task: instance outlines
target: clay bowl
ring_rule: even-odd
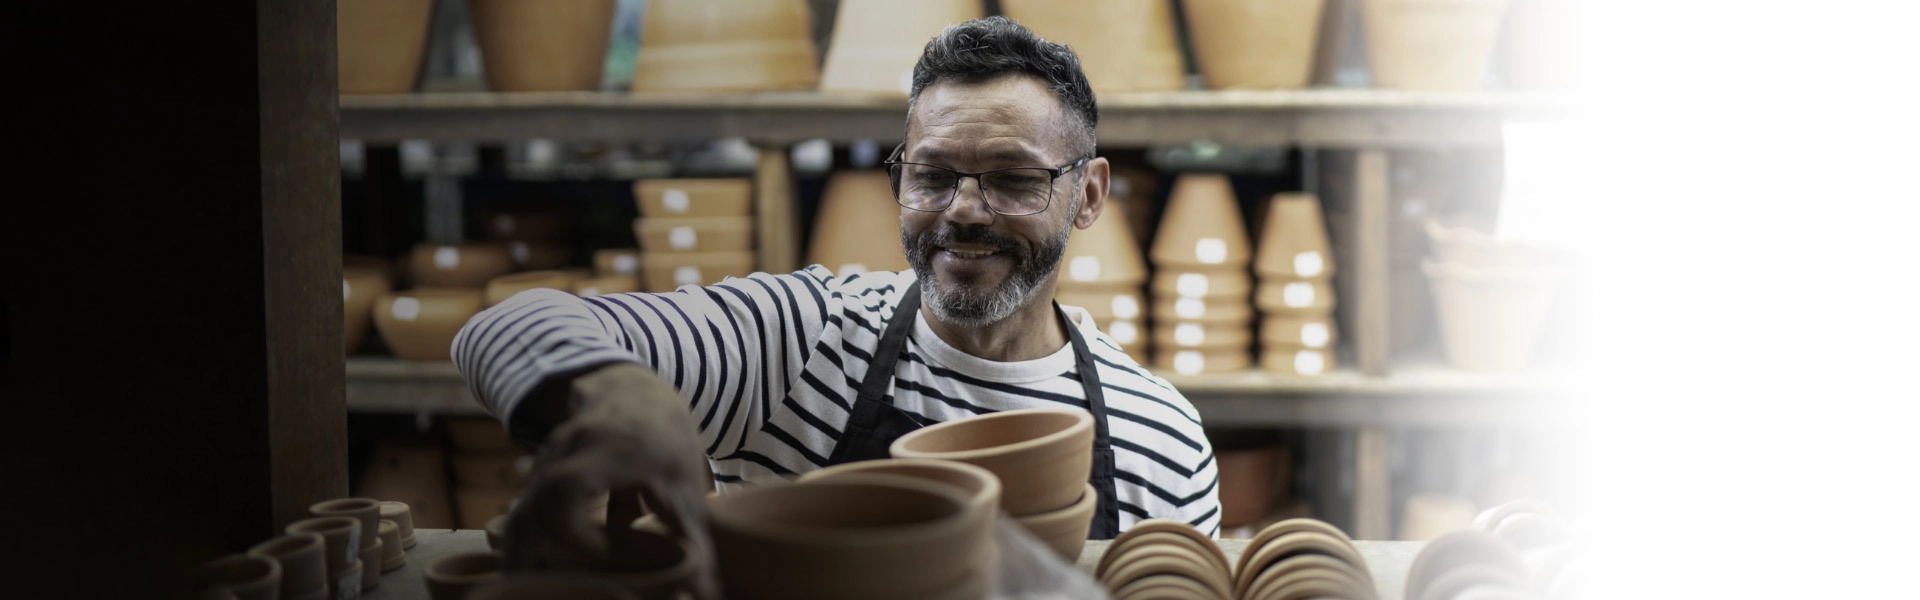
[[[847,474],[901,475],[954,486],[969,498],[970,508],[989,520],[998,513],[1002,495],[1002,487],[997,476],[983,468],[974,465],[952,461],[923,459],[881,459],[841,464],[810,472],[800,477],[799,482],[812,482]]]
[[[412,548],[416,541],[410,507],[406,503],[398,501],[381,501],[380,506],[380,518],[387,520],[391,520],[397,525],[402,549]]]
[[[420,286],[480,289],[492,278],[511,273],[514,269],[514,262],[507,246],[501,243],[423,244],[415,245],[411,255],[410,270],[414,282]]]
[[[570,287],[570,280],[564,272],[552,270],[517,273],[494,278],[487,283],[484,293],[484,300],[486,307],[496,305],[514,295],[527,290],[543,288],[565,291]]]
[[[1180,540],[1168,539],[1167,535],[1183,538],[1190,547],[1204,550],[1223,572],[1231,572],[1231,565],[1222,549],[1207,536],[1188,524],[1168,519],[1151,518],[1140,521],[1127,531],[1122,533],[1109,544],[1107,553],[1096,567],[1096,575],[1103,573],[1117,554],[1137,544],[1153,544],[1180,543]]]
[[[1205,599],[1215,592],[1204,583],[1183,576],[1170,574],[1161,574],[1148,576],[1132,582],[1113,591],[1112,600],[1186,600]],[[1232,600],[1230,596],[1221,600]]]
[[[1074,410],[1025,409],[982,415],[929,426],[904,435],[890,446],[890,453],[897,458],[916,458],[950,460],[976,465],[995,473],[1003,487],[1001,508],[1014,516],[1034,515],[1067,507],[1083,496],[1083,484],[1091,471],[1093,419],[1090,413]]]
[[[323,554],[326,560],[327,573],[330,577],[342,574],[351,566],[356,563],[359,550],[358,541],[360,522],[353,517],[331,516],[312,518],[294,522],[283,530],[288,534],[317,534],[324,538]]]
[[[465,600],[548,600],[557,599],[580,600],[641,600],[638,596],[608,580],[584,574],[568,573],[517,573],[505,576],[498,580],[471,588],[465,596]]]
[[[1485,533],[1473,530],[1459,530],[1437,537],[1425,545],[1409,567],[1405,591],[1405,598],[1419,598],[1432,583],[1448,572],[1467,565],[1482,564],[1517,572],[1524,568],[1517,553],[1504,542]]]
[[[767,598],[837,598],[849,600],[922,597],[976,578],[973,573],[984,568],[990,551],[978,543],[981,535],[969,509],[970,498],[952,485],[896,476],[844,474],[831,479],[800,484],[771,484],[745,489],[712,499],[708,504],[712,538],[724,588],[732,598],[743,600]]]
[[[264,600],[277,598],[281,583],[282,570],[278,561],[270,557],[245,554],[231,554],[198,565],[191,574],[196,589],[208,591],[221,590],[240,600]]]
[[[316,517],[343,516],[355,518],[360,524],[358,537],[360,550],[373,545],[378,536],[379,518],[379,500],[367,498],[345,498],[319,502],[309,506],[309,513]]]
[[[478,291],[441,289],[392,292],[381,296],[375,303],[374,319],[376,328],[394,354],[400,358],[411,360],[449,360],[451,353],[451,344],[462,326],[483,308],[483,295]]]
[[[464,552],[444,556],[426,564],[423,574],[431,600],[461,600],[474,588],[501,580],[504,564],[502,557],[498,553],[486,552]]]
[[[1014,518],[1020,525],[1044,542],[1065,560],[1071,563],[1077,561],[1084,547],[1098,501],[1098,493],[1090,483],[1082,483],[1082,496],[1075,503],[1053,511]]]
[[[1273,586],[1265,595],[1253,595],[1246,598],[1259,598],[1263,600],[1305,600],[1321,598],[1372,598],[1365,590],[1354,588],[1347,584],[1334,579],[1323,577],[1296,577]]]
[[[1208,555],[1175,545],[1134,547],[1112,563],[1102,580],[1109,590],[1117,590],[1126,584],[1150,575],[1163,574],[1176,574],[1204,583],[1213,591],[1213,596],[1225,599],[1233,597],[1229,575],[1218,568]]]
[[[343,342],[345,353],[351,354],[363,345],[367,331],[372,326],[372,315],[375,299],[391,290],[386,274],[381,271],[371,269],[343,267],[343,306],[344,317]]]
[[[398,525],[393,520],[381,519],[378,529],[378,534],[383,550],[379,563],[381,572],[390,571],[404,565],[406,557],[404,550],[406,541],[402,539]]]
[[[1282,535],[1248,552],[1253,555],[1244,564],[1244,569],[1235,572],[1235,589],[1237,594],[1244,596],[1255,578],[1272,564],[1288,557],[1301,554],[1321,554],[1347,563],[1364,572],[1365,561],[1350,544],[1320,532],[1301,531]]]
[[[297,598],[325,592],[327,579],[324,538],[318,534],[288,534],[256,545],[248,550],[247,555],[273,559],[280,567],[280,596],[284,598]]]

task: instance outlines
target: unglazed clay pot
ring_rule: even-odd
[[[278,561],[271,557],[243,554],[232,554],[203,563],[195,568],[192,578],[196,588],[205,591],[223,590],[238,600],[273,600],[279,597],[283,571]]]
[[[383,272],[369,269],[357,268],[343,268],[343,302],[344,324],[343,337],[345,353],[351,354],[364,344],[367,331],[371,327],[373,306],[378,297],[390,291],[389,281]]]
[[[1249,540],[1245,550],[1240,556],[1233,570],[1235,574],[1247,573],[1255,567],[1250,564],[1256,551],[1273,540],[1283,535],[1298,532],[1315,532],[1331,537],[1351,547],[1352,541],[1345,532],[1326,522],[1309,518],[1293,518],[1280,521],[1265,527]]]
[[[339,0],[336,5],[337,31],[338,80],[339,94],[387,94],[412,92],[418,79],[426,49],[434,0]]]
[[[642,217],[634,221],[635,234],[643,251],[652,253],[717,252],[750,251],[753,247],[753,223],[751,217],[735,217],[663,218]]]
[[[1221,504],[1221,525],[1223,529],[1243,526],[1255,522],[1269,513],[1273,495],[1273,481],[1278,474],[1283,449],[1278,446],[1231,450],[1216,448],[1216,462],[1219,477],[1218,494]]]
[[[1157,298],[1179,298],[1184,297],[1214,299],[1236,298],[1246,302],[1253,290],[1254,280],[1244,267],[1213,267],[1207,268],[1175,267],[1171,268],[1157,268],[1150,279],[1150,290]]]
[[[815,87],[818,82],[818,65],[810,31],[811,17],[807,2],[800,0],[653,0],[646,3],[632,88],[635,93],[666,91],[758,91]]]
[[[1364,573],[1366,563],[1349,542],[1320,532],[1310,531],[1298,531],[1274,537],[1258,547],[1249,545],[1246,553],[1251,556],[1244,561],[1246,569],[1235,573],[1235,590],[1237,596],[1245,597],[1260,574],[1276,563],[1301,554],[1315,554],[1324,555],[1350,565],[1359,573]]]
[[[587,573],[553,572],[549,573],[513,573],[495,581],[470,588],[464,600],[642,600],[637,596],[608,580]]]
[[[484,293],[484,302],[486,306],[496,305],[521,292],[533,289],[544,288],[566,291],[570,286],[570,280],[564,272],[553,270],[517,273],[494,278],[487,283]]]
[[[284,598],[302,598],[325,593],[327,586],[327,568],[324,537],[318,534],[305,533],[284,535],[254,546],[247,551],[248,555],[274,559],[280,566],[279,597]]]
[[[1265,224],[1260,236],[1258,254],[1255,260],[1255,272],[1264,277],[1280,277],[1300,279],[1325,278],[1335,272],[1335,264],[1326,233],[1326,223],[1320,210],[1317,197],[1310,194],[1276,194],[1270,201]]]
[[[1371,599],[1376,596],[1373,584],[1358,572],[1358,568],[1332,557],[1319,554],[1298,554],[1270,564],[1264,570],[1251,575],[1244,598],[1294,598],[1327,597]]]
[[[952,485],[899,476],[844,474],[832,479],[799,484],[769,484],[733,492],[709,501],[712,536],[723,585],[730,597],[743,600],[780,598],[853,600],[927,597],[957,588],[977,589],[977,597],[985,596],[985,579],[977,576],[991,554],[977,542],[982,538],[970,507],[970,498]]]
[[[843,0],[838,4],[833,32],[821,78],[821,91],[865,93],[905,98],[910,92],[913,70],[929,40],[939,35],[945,27],[985,16],[978,0],[939,0],[904,3],[887,0]]]
[[[464,552],[444,556],[427,564],[423,572],[430,599],[436,600],[462,600],[470,590],[482,585],[498,581],[502,578],[504,563],[500,555],[492,552]]]
[[[1062,290],[1078,290],[1085,286],[1113,286],[1138,288],[1147,278],[1146,266],[1137,243],[1128,227],[1125,210],[1120,204],[1110,200],[1099,218],[1088,229],[1071,231],[1061,266],[1059,285]]]
[[[1213,174],[1184,174],[1175,179],[1168,204],[1153,242],[1151,258],[1156,267],[1196,267],[1207,268],[1244,267],[1251,262],[1252,257],[1245,224],[1228,176]]]
[[[446,360],[450,358],[452,341],[465,323],[482,309],[483,299],[481,292],[464,290],[412,290],[385,294],[376,301],[374,317],[376,329],[397,357],[410,360]]]
[[[593,263],[596,274],[603,277],[608,276],[621,275],[639,277],[641,268],[640,253],[637,249],[616,248],[599,250],[594,253]]]
[[[360,549],[371,547],[377,540],[379,513],[379,501],[371,498],[346,498],[315,503],[309,507],[309,513],[315,517],[345,516],[355,518],[360,524],[358,539]]]
[[[1119,292],[1086,292],[1061,290],[1055,293],[1055,301],[1063,306],[1073,306],[1085,309],[1097,322],[1102,324],[1117,319],[1138,321],[1143,318],[1146,304],[1144,296],[1137,287]]]
[[[591,91],[599,88],[613,24],[616,0],[571,0],[567,2],[530,2],[522,0],[467,0],[475,37],[482,55],[484,73],[490,90],[505,92],[543,91]]]
[[[382,519],[395,523],[400,541],[399,547],[403,550],[412,548],[416,542],[410,506],[405,502],[387,500],[380,503],[380,515]]]
[[[1090,483],[1082,483],[1081,494],[1072,504],[1050,511],[1014,517],[1018,524],[1041,540],[1065,561],[1077,561],[1081,551],[1084,547],[1098,501],[1098,493]]]
[[[1243,296],[1178,296],[1168,299],[1164,298],[1153,304],[1152,314],[1156,322],[1183,321],[1211,324],[1234,323],[1244,324],[1251,321],[1255,316],[1252,304]]]
[[[1437,2],[1424,0],[1364,0],[1364,27],[1367,59],[1374,87],[1429,91],[1470,91],[1479,89],[1488,67],[1508,0],[1454,0]]]
[[[633,189],[641,218],[679,218],[740,217],[752,215],[752,180],[743,178],[717,178],[713,179],[642,179],[635,182]]]
[[[1142,578],[1113,591],[1112,600],[1208,600],[1214,592],[1203,583],[1184,576],[1168,574],[1157,574]]]
[[[1080,58],[1082,68],[1096,94],[1122,92],[1171,91],[1185,88],[1184,69],[1170,3],[1160,0],[1121,0],[1096,3],[1052,0],[1001,0],[1002,13],[1032,30],[1049,41],[1070,46]]]
[[[1211,323],[1188,321],[1163,321],[1155,323],[1153,339],[1155,346],[1169,351],[1185,349],[1244,349],[1252,342],[1253,336],[1247,321],[1237,322]]]
[[[754,274],[755,254],[747,250],[736,252],[666,253],[646,253],[641,256],[644,287],[646,291],[657,293],[669,292],[686,285],[706,286],[718,283],[729,277],[746,277]]]
[[[997,513],[1002,502],[1002,486],[998,477],[988,470],[968,463],[946,460],[896,458],[846,463],[812,471],[801,476],[799,482],[819,481],[845,474],[865,474],[898,475],[933,481],[953,486],[966,494],[973,508],[989,517]]]
[[[1204,552],[1217,571],[1230,572],[1230,564],[1224,553],[1212,539],[1189,524],[1168,519],[1151,518],[1140,521],[1127,531],[1122,533],[1109,543],[1107,551],[1098,562],[1094,573],[1098,576],[1102,575],[1110,568],[1113,561],[1136,544],[1175,544]]]
[[[1156,348],[1153,354],[1155,367],[1171,369],[1180,375],[1193,375],[1209,373],[1232,373],[1244,371],[1251,367],[1253,358],[1249,348],[1194,349],[1178,349]]]
[[[1255,292],[1255,305],[1263,314],[1292,318],[1327,318],[1337,303],[1333,285],[1324,279],[1311,279],[1303,280],[1269,277],[1262,279]]]
[[[994,473],[1002,483],[1002,509],[1015,516],[1032,515],[1061,509],[1078,501],[1091,469],[1094,418],[1083,410],[1024,409],[994,413],[945,422],[910,432],[891,443],[890,452],[893,457],[947,460],[973,464]]]
[[[1182,4],[1196,65],[1210,89],[1295,89],[1307,86],[1312,75],[1313,59],[1325,0],[1188,0]]]
[[[480,289],[490,279],[511,273],[514,268],[514,262],[507,245],[496,242],[441,244],[422,243],[415,246],[411,254],[410,273],[417,285],[425,287],[439,287]]]
[[[380,571],[385,572],[390,571],[404,565],[406,561],[405,545],[409,540],[403,540],[398,526],[394,521],[381,518],[378,533],[383,551],[379,561]]]
[[[384,543],[376,534],[367,536],[374,541],[372,545],[363,549],[358,553],[358,561],[362,569],[359,584],[361,590],[370,589],[378,585],[384,562]]]
[[[1262,370],[1273,373],[1292,375],[1317,376],[1331,372],[1337,367],[1336,356],[1331,349],[1316,349],[1281,343],[1263,342],[1260,362]]]
[[[1331,318],[1290,318],[1274,316],[1268,316],[1262,320],[1260,337],[1262,344],[1276,344],[1296,346],[1309,349],[1329,349],[1338,339],[1338,332]]]
[[[324,555],[330,580],[336,579],[348,569],[358,563],[360,523],[356,518],[340,516],[312,518],[294,522],[285,528],[287,534],[319,534],[325,541]]]
[[[902,208],[894,200],[886,171],[840,171],[829,176],[807,254],[807,263],[823,265],[840,278],[871,271],[902,271],[910,269],[897,235]],[[890,233],[883,240],[880,232]]]

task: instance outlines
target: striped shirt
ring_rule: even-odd
[[[665,294],[616,294],[585,298],[546,288],[523,292],[469,320],[453,343],[453,359],[484,407],[505,422],[522,399],[548,376],[617,360],[646,364],[680,391],[699,427],[717,487],[722,493],[745,482],[793,475],[825,465],[849,419],[852,405],[882,332],[913,278],[911,272],[872,272],[840,278],[818,265],[786,275],[757,274],[705,287],[687,286]],[[1175,519],[1217,536],[1220,517],[1215,459],[1194,407],[1165,381],[1135,363],[1078,307],[1066,307],[1092,351],[1108,407],[1121,531],[1148,517]],[[1070,343],[1050,356],[1021,362],[997,362],[970,355],[942,341],[919,315],[898,365],[887,402],[927,424],[1011,409],[1087,407]]]

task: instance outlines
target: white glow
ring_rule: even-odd
[[[1324,348],[1330,340],[1331,334],[1327,324],[1318,322],[1310,322],[1302,325],[1300,336],[1303,345],[1309,348]]]
[[[615,273],[625,275],[633,275],[637,270],[637,261],[636,257],[630,254],[622,254],[614,257],[612,261],[613,269]]]
[[[1093,281],[1099,278],[1101,271],[1101,264],[1098,256],[1075,256],[1069,263],[1069,279],[1076,281]]]
[[[352,287],[349,281],[342,279],[343,300],[348,297],[352,296]]]
[[[1138,317],[1140,313],[1139,303],[1135,296],[1128,294],[1115,295],[1111,302],[1111,308],[1115,318],[1122,319],[1133,319]]]
[[[1177,316],[1184,319],[1198,319],[1204,316],[1206,311],[1206,306],[1205,301],[1199,298],[1187,297],[1183,297],[1176,300],[1175,307],[1175,311]]]
[[[1175,325],[1174,336],[1177,345],[1190,347],[1202,345],[1205,341],[1205,332],[1203,327],[1196,323],[1180,323]]]
[[[1293,260],[1294,269],[1297,275],[1304,277],[1312,277],[1320,275],[1325,270],[1325,260],[1319,251],[1307,251],[1296,254]]]
[[[412,297],[401,297],[396,299],[392,305],[391,310],[392,315],[400,321],[411,322],[417,319],[420,313],[421,308],[417,299]]]
[[[701,270],[697,267],[693,266],[681,266],[674,269],[674,280],[676,285],[701,285],[704,281]]]
[[[1196,243],[1195,250],[1198,261],[1205,264],[1221,264],[1226,260],[1228,251],[1225,241],[1219,238],[1200,238]]]
[[[530,246],[525,242],[515,241],[509,243],[509,252],[512,258],[516,263],[523,264],[530,262]]]
[[[1283,298],[1285,305],[1291,308],[1301,308],[1313,305],[1316,298],[1315,286],[1308,282],[1288,282],[1283,289]]]
[[[697,234],[693,228],[685,226],[677,226],[669,229],[669,244],[672,249],[677,250],[688,250],[694,248],[697,244]]]
[[[1304,375],[1319,375],[1325,370],[1325,359],[1321,352],[1310,350],[1302,350],[1296,352],[1293,363],[1294,369],[1297,373]]]
[[[1137,341],[1139,337],[1139,333],[1137,325],[1131,320],[1122,319],[1116,320],[1109,326],[1109,334],[1113,337],[1115,341],[1123,346],[1129,345]]]
[[[1204,357],[1200,352],[1191,350],[1183,350],[1176,353],[1174,357],[1174,368],[1177,373],[1188,375],[1197,374],[1203,371],[1205,367]]]
[[[662,202],[663,206],[669,213],[678,214],[686,213],[690,207],[690,201],[689,196],[686,191],[676,188],[668,188],[662,191]]]
[[[1178,276],[1176,283],[1177,292],[1180,296],[1191,297],[1202,297],[1206,295],[1209,287],[1207,275],[1195,273],[1183,273]]]
[[[442,246],[434,249],[433,256],[433,262],[436,268],[446,270],[457,268],[459,261],[459,252],[457,247]]]

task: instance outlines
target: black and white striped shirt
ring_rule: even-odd
[[[839,279],[819,265],[787,275],[757,274],[706,287],[689,286],[664,294],[620,294],[583,298],[549,288],[523,292],[471,319],[453,343],[453,359],[484,406],[503,422],[528,393],[549,375],[615,361],[643,362],[676,387],[690,406],[721,492],[747,481],[797,474],[823,466],[835,447],[881,333],[912,280],[911,272],[871,272]],[[1108,405],[1121,529],[1148,517],[1176,519],[1218,535],[1219,514],[1215,459],[1194,407],[1167,383],[1136,364],[1077,307],[1066,307],[1093,352]],[[1023,362],[996,362],[972,356],[943,342],[920,316],[897,367],[888,402],[923,422],[939,422],[1003,410],[1070,406],[1087,408],[1070,344],[1050,356]]]

